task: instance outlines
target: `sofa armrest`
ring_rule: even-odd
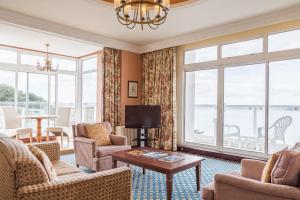
[[[43,151],[44,151],[51,161],[58,160],[60,160],[60,146],[58,142],[47,142],[43,143],[34,143],[33,146],[35,146],[42,150]]]
[[[110,138],[113,145],[126,145],[127,141],[126,142],[126,137],[124,136],[122,136],[110,134]]]
[[[118,200],[131,199],[131,169],[126,167],[122,167],[93,174],[89,174],[69,179],[58,181],[34,185],[29,186],[25,186],[18,189],[18,199],[21,200],[62,200],[60,199],[69,200],[80,199],[84,200],[88,200],[111,199]]]
[[[241,174],[244,178],[245,177],[257,180],[261,180],[262,173],[265,166],[266,162],[260,160],[248,159],[243,159],[241,162]]]
[[[300,194],[300,188],[283,185],[273,184],[269,183],[265,183],[255,180],[247,178],[241,176],[237,176],[225,174],[215,174],[215,189],[216,199],[219,200],[225,199],[229,199],[233,197],[240,197],[237,199],[249,199],[250,196],[255,197],[256,200],[263,200],[267,198],[268,199],[290,199],[299,200]]]
[[[95,140],[82,137],[75,137],[74,140],[74,148],[76,164],[79,165],[90,168],[93,168],[94,159],[96,151],[96,142]]]

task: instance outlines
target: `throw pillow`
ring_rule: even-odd
[[[90,124],[86,125],[87,134],[89,138],[94,140],[96,141],[96,145],[99,146],[107,145],[111,145],[111,142],[109,134],[105,125],[103,124]]]
[[[29,148],[30,150],[33,154],[41,163],[45,169],[48,175],[50,181],[57,181],[58,179],[58,177],[54,167],[51,162],[47,155],[40,149],[38,147],[30,145]]]
[[[287,150],[283,150],[276,163],[272,171],[271,175],[272,183],[277,184],[287,185],[296,187],[299,183],[300,169],[300,152],[299,150],[291,149],[285,149]]]
[[[262,176],[261,178],[261,182],[267,183],[271,183],[271,174],[274,167],[280,155],[281,151],[279,152],[273,153],[268,160],[263,170]]]

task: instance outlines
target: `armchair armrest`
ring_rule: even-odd
[[[248,159],[243,159],[241,162],[241,174],[244,178],[245,177],[257,180],[261,180],[262,173],[265,166],[266,162],[260,160]]]
[[[62,200],[60,199],[69,200],[80,199],[84,200],[88,200],[111,199],[118,200],[131,199],[131,169],[126,167],[122,167],[124,168],[119,168],[105,171],[93,174],[89,174],[65,180],[57,181],[46,183],[22,187],[18,189],[18,199],[23,200]]]
[[[126,139],[128,139],[124,136],[122,136],[110,134],[110,138],[113,145],[126,145],[127,143]]]
[[[278,199],[291,199],[298,200],[300,196],[300,189],[296,187],[268,183],[264,183],[259,181],[247,178],[241,176],[237,176],[225,174],[215,174],[215,190],[217,199],[231,199],[228,197],[239,197],[239,199],[249,199],[250,196],[255,197],[256,200],[263,200],[269,197],[268,199],[272,199],[272,197]]]
[[[93,160],[95,156],[96,150],[96,141],[92,139],[81,137],[75,137],[74,140],[74,149],[75,155],[76,165],[79,165],[84,166],[89,168],[93,168]]]
[[[37,147],[43,151],[44,151],[51,161],[58,160],[60,160],[60,146],[58,142],[47,142],[45,143],[34,143],[33,145]]]

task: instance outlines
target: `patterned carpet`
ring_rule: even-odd
[[[165,176],[162,174],[153,171],[147,170],[144,176],[140,167],[133,167],[133,181],[132,185],[133,191],[133,200],[151,200],[153,199],[162,200],[166,199],[166,193]],[[201,200],[201,192],[196,192],[195,170],[196,169],[192,168],[176,174],[173,180],[173,199],[180,200],[182,199]],[[213,181],[214,174],[222,172],[235,171],[240,171],[240,165],[238,162],[226,161],[224,160],[206,157],[206,160],[202,162],[201,187],[206,185]],[[61,159],[71,164],[75,165],[75,159],[74,154],[69,154],[61,157]],[[86,172],[91,173],[91,171],[83,168],[82,170]]]

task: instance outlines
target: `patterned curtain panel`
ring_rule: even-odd
[[[121,119],[121,112],[120,114],[121,108],[120,100],[121,86],[121,51],[119,50],[104,47],[102,55],[103,67],[103,121],[107,121],[110,122],[115,131],[116,126],[120,125]]]
[[[155,131],[156,130],[149,130],[149,134],[152,139],[151,146],[157,148],[162,148],[166,150],[177,150],[176,137],[177,124],[176,121],[176,52],[175,48],[169,48],[161,50],[147,53],[143,54],[143,63],[142,98],[142,103],[145,105],[161,105],[161,127],[159,137]]]

